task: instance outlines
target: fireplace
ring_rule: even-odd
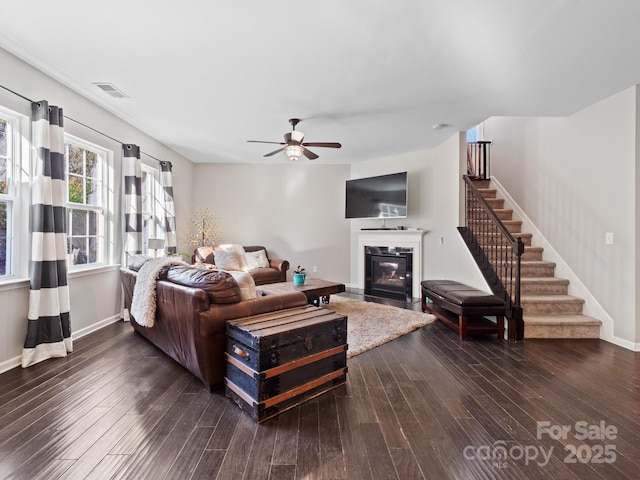
[[[412,254],[411,271],[411,279],[416,279],[412,281],[412,295],[413,299],[417,299],[421,298],[420,279],[422,278],[423,248],[423,237],[427,232],[426,230],[411,228],[400,230],[362,230],[357,232],[357,238],[358,278],[356,286],[360,289],[365,290],[365,254],[368,248],[372,252],[371,246],[383,246],[387,247],[387,253],[391,252],[404,251]]]
[[[413,249],[405,247],[371,246],[365,246],[365,278],[364,293],[371,295],[403,300],[411,303],[413,284],[412,280],[413,260]]]

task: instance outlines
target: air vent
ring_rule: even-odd
[[[95,82],[97,83],[92,83],[109,95],[115,98],[127,98],[129,97],[111,83],[107,82]]]

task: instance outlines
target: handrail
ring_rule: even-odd
[[[509,231],[473,182],[476,178],[469,175],[464,175],[466,208],[465,221],[465,227],[460,227],[459,230],[487,282],[494,293],[504,299],[507,305],[508,335],[509,340],[522,340],[524,336],[524,325],[522,316],[521,297],[521,257],[524,252],[524,244],[520,236],[514,238],[513,234]]]
[[[463,178],[467,187],[472,191],[474,199],[480,202],[485,211],[493,222],[500,230],[503,235],[509,239],[512,244],[516,242],[516,240],[493,210],[485,198],[480,192],[468,175],[464,175]],[[468,218],[469,211],[467,208],[465,212]]]

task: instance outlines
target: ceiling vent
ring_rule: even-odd
[[[109,95],[115,98],[129,98],[126,94],[117,88],[111,83],[107,82],[97,82],[93,84],[102,90]]]

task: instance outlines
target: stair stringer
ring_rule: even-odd
[[[496,177],[492,175],[491,180],[492,185],[513,211],[513,216],[522,222],[522,230],[532,234],[536,246],[543,247],[544,260],[556,263],[555,277],[569,279],[568,294],[584,299],[583,314],[601,320],[600,338],[626,348],[630,348],[628,342],[613,335],[613,320],[570,267],[518,204],[509,194]]]

